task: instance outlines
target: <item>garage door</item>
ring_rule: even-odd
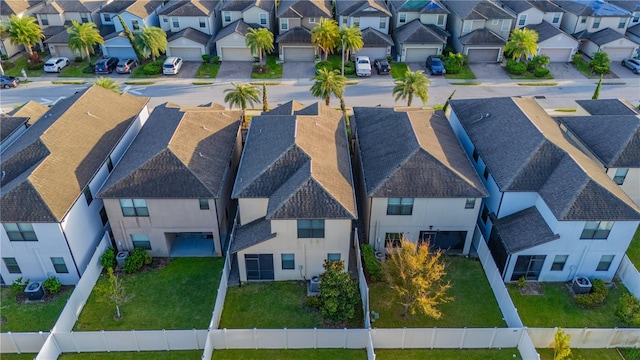
[[[433,55],[437,55],[437,48],[407,48],[405,55],[405,62],[425,62],[428,56]]]
[[[315,57],[315,53],[313,47],[283,47],[284,55],[284,61],[313,61]]]
[[[354,55],[359,56],[368,56],[372,61],[376,59],[387,58],[386,47],[370,47],[368,48],[363,48]]]
[[[620,61],[626,58],[632,57],[634,56],[633,52],[633,48],[629,48],[629,47],[624,48],[607,47],[601,49],[606,52],[609,56],[612,61]]]
[[[497,62],[498,57],[500,49],[468,49],[468,62]]]
[[[221,58],[224,61],[253,61],[253,57],[250,51],[250,49],[246,48],[232,48],[224,47],[220,49],[222,53]]]
[[[571,61],[571,56],[572,48],[540,48],[540,54],[549,56],[551,62],[567,62]]]
[[[112,57],[116,57],[120,59],[132,58],[136,60],[137,56],[134,50],[130,47],[107,47],[107,51],[109,56]]]
[[[182,47],[169,47],[168,52],[171,56],[180,57],[186,61],[202,61],[202,52],[201,48],[193,47],[186,48]]]

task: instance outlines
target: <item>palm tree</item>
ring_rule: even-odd
[[[254,103],[260,103],[259,94],[259,90],[255,87],[249,84],[237,84],[232,82],[233,88],[224,90],[225,96],[224,101],[229,104],[230,107],[239,106],[242,110],[242,126],[245,127],[246,121],[246,116],[245,112],[248,104],[253,106]]]
[[[136,34],[136,43],[146,59],[150,54],[153,62],[155,62],[157,56],[166,51],[167,45],[167,40],[166,33],[161,28],[152,26],[152,27],[144,26],[140,32]]]
[[[340,31],[337,23],[334,19],[321,18],[319,24],[312,29],[312,43],[320,49],[325,55],[324,60],[327,60],[328,54],[334,50],[340,39]]]
[[[117,81],[111,78],[100,77],[94,81],[95,85],[99,86],[106,89],[119,94],[120,85]]]
[[[316,97],[322,98],[327,106],[330,106],[330,98],[332,94],[341,100],[341,107],[344,107],[344,103],[343,96],[346,85],[347,79],[336,70],[331,70],[324,68],[319,68],[316,76],[311,80],[315,80],[315,82],[310,89],[313,96]]]
[[[523,58],[529,58],[535,56],[537,52],[538,34],[536,31],[524,28],[513,30],[505,47],[505,52],[511,56],[515,60],[519,61]]]
[[[267,112],[269,110],[268,101],[267,87],[266,82],[263,82],[262,87],[262,96],[263,112]]]
[[[97,44],[104,44],[104,40],[100,34],[95,23],[89,22],[81,24],[74,20],[72,20],[72,27],[68,28],[67,31],[69,35],[68,42],[69,47],[74,51],[83,52],[86,56],[89,63],[91,62],[90,55],[94,53],[94,46]]]
[[[362,33],[359,27],[354,25],[347,27],[343,25],[339,32],[339,36],[344,46],[345,54],[342,55],[345,56],[345,60],[350,58],[349,56],[351,52],[355,52],[361,49],[364,44],[362,38]]]
[[[396,84],[393,90],[393,95],[395,95],[395,101],[407,99],[407,106],[411,106],[414,95],[418,97],[426,104],[428,100],[428,91],[427,86],[431,83],[425,75],[424,76],[423,70],[414,71],[407,70],[404,77],[395,80],[394,83]]]
[[[263,52],[271,53],[274,49],[274,36],[272,32],[265,28],[261,28],[257,29],[250,28],[248,33],[245,37],[245,41],[247,46],[251,49],[252,53],[257,53],[259,58],[260,63],[262,66],[263,56]]]
[[[36,44],[41,39],[45,37],[37,21],[34,17],[27,16],[20,18],[14,15],[11,15],[7,32],[11,41],[14,45],[23,44],[31,57],[33,53],[32,46]]]

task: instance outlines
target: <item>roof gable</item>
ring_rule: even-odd
[[[400,44],[409,43],[446,43],[449,34],[445,31],[440,29],[435,26],[429,26],[422,24],[417,18],[399,28],[396,31],[396,39]]]
[[[391,16],[391,13],[383,0],[354,0],[352,1],[340,1],[336,2],[336,12],[338,16],[369,17]]]
[[[220,2],[220,0],[178,0],[162,8],[158,13],[159,15],[174,16],[209,16],[214,12],[216,7]]]
[[[463,45],[505,45],[507,41],[494,32],[490,30],[485,28],[480,28],[482,29],[477,29],[458,38]]]
[[[430,13],[444,14],[448,14],[449,12],[444,5],[443,5],[437,0],[390,0],[389,4],[395,8],[397,12],[417,12],[425,14]]]
[[[294,18],[317,17],[322,17],[331,18],[332,16],[330,0],[281,0],[277,12],[277,18]]]
[[[444,3],[450,10],[460,18],[464,20],[497,19],[514,19],[515,16],[492,1],[484,0],[448,0]]]

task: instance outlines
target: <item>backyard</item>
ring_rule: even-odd
[[[365,350],[341,349],[321,349],[269,350],[265,349],[255,350],[214,350],[212,358],[214,360],[283,360],[287,359],[322,360],[328,359],[343,360],[365,360],[367,355]]]
[[[206,329],[210,321],[220,280],[224,258],[175,258],[164,266],[129,275],[122,275],[122,281],[127,294],[131,296],[130,301],[120,307],[124,317],[116,320],[113,302],[100,302],[101,298],[94,289],[87,302],[75,326],[75,331],[108,330],[131,330],[174,329]],[[104,272],[97,281],[96,288],[107,282]]]
[[[58,359],[61,360],[82,360],[86,359],[97,360],[108,360],[116,358],[120,360],[186,360],[191,359],[196,360],[200,360],[203,352],[202,350],[191,350],[187,351],[161,351],[155,352],[151,351],[135,352],[85,353],[66,353],[61,355]]]
[[[51,301],[26,303],[18,303],[15,298],[15,292],[6,286],[0,287],[0,301],[2,313],[0,324],[0,332],[25,332],[50,331],[53,327],[56,321],[73,290],[73,287],[67,287],[60,293],[54,296]]]
[[[632,263],[635,265],[636,269],[640,269],[640,228],[639,226],[636,232],[626,253]]]
[[[447,294],[455,300],[438,306],[442,313],[442,317],[436,320],[420,313],[406,316],[402,316],[402,306],[398,303],[393,291],[386,283],[382,282],[369,284],[370,292],[370,310],[379,313],[379,318],[372,323],[372,327],[387,328],[401,328],[405,327],[418,328],[424,328],[437,327],[441,328],[486,327],[504,327],[505,324],[492,291],[479,261],[456,256],[445,256],[444,259],[447,264],[445,281],[451,281],[452,287]]]
[[[596,359],[601,360],[635,360],[635,358],[630,356],[628,350],[611,348],[613,349],[571,349],[571,359],[578,360]],[[541,360],[553,360],[553,349],[537,349]]]
[[[377,349],[375,351],[377,360],[421,360],[426,359],[449,360],[457,360],[461,359],[470,360],[507,360],[522,359],[517,349],[467,349],[463,350],[453,349],[436,349],[432,350],[422,349]]]

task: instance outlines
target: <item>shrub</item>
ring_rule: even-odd
[[[321,308],[322,304],[322,298],[319,296],[307,296],[304,301],[305,306],[309,307],[310,308],[318,310]]]
[[[462,69],[462,65],[460,65],[458,61],[455,60],[450,58],[446,58],[444,62],[444,66],[447,74],[459,74]]]
[[[0,54],[0,59],[3,60],[8,60],[8,56],[5,54]]]
[[[100,264],[105,268],[115,268],[116,266],[116,255],[115,250],[111,247],[110,247],[106,249],[106,251],[101,255],[100,260]]]
[[[23,280],[23,277],[18,277],[10,286],[11,290],[13,290],[16,294],[19,293],[24,292],[25,289],[29,282],[29,279]]]
[[[384,278],[381,265],[379,261],[375,258],[375,254],[374,250],[372,246],[368,244],[362,244],[361,247],[364,264],[365,269],[369,275],[369,278],[373,281],[382,281]]]
[[[550,62],[550,60],[549,56],[545,55],[540,55],[533,57],[527,64],[527,69],[529,70],[533,70],[546,67]]]
[[[7,61],[3,61],[2,64],[3,69],[6,70],[10,69],[16,66],[15,65],[13,62]]]
[[[156,63],[151,63],[144,65],[142,69],[143,73],[147,75],[156,75],[161,74],[161,69],[162,69],[161,65],[160,65]]]
[[[543,68],[536,68],[534,72],[534,76],[540,78],[547,76],[550,72],[549,69]]]
[[[525,73],[527,70],[527,65],[523,62],[519,62],[515,60],[512,59],[507,61],[507,66],[506,64],[507,71],[511,74],[517,75],[521,75]]]
[[[572,57],[572,63],[576,65],[578,65],[584,62],[584,60],[581,54],[577,53],[575,53]]]
[[[589,309],[595,308],[601,306],[605,301],[609,291],[605,284],[603,280],[599,279],[591,280],[592,286],[590,293],[586,294],[582,294],[576,295],[575,301],[577,305],[584,308]]]
[[[358,286],[354,279],[352,279],[349,273],[344,271],[344,261],[335,261],[325,260],[323,266],[325,270],[320,276],[321,280],[319,287],[322,299],[321,311],[324,318],[336,322],[352,319],[355,315],[358,297]]]
[[[211,59],[210,55],[208,54],[204,54],[201,56],[204,63],[209,63]]]
[[[346,75],[351,75],[355,74],[355,65],[353,62],[349,61],[347,62],[345,62],[344,69],[345,76]]]
[[[214,56],[213,59],[213,63],[218,64],[222,61],[221,60],[219,56]]]
[[[625,324],[631,327],[635,328],[640,327],[640,300],[634,296],[628,293],[624,293],[620,298],[620,302],[616,309],[615,313],[618,318]]]
[[[143,249],[139,248],[134,248],[130,255],[127,258],[124,265],[124,272],[128,274],[136,272],[140,270],[143,266],[151,264],[152,260],[151,256]]]
[[[39,62],[35,62],[28,65],[28,69],[31,70],[39,70],[43,69],[44,64],[45,63],[41,61]]]
[[[390,55],[388,55],[387,58],[386,58],[389,63],[391,63],[393,59],[394,58]]]
[[[74,62],[79,63],[83,62],[83,58],[81,56],[77,56],[74,58]]]
[[[61,289],[62,285],[58,278],[53,276],[48,278],[43,282],[43,286],[49,293],[53,295],[58,293]]]
[[[526,280],[527,279],[523,276],[521,276],[518,280],[516,286],[521,289],[525,287],[527,283]]]

